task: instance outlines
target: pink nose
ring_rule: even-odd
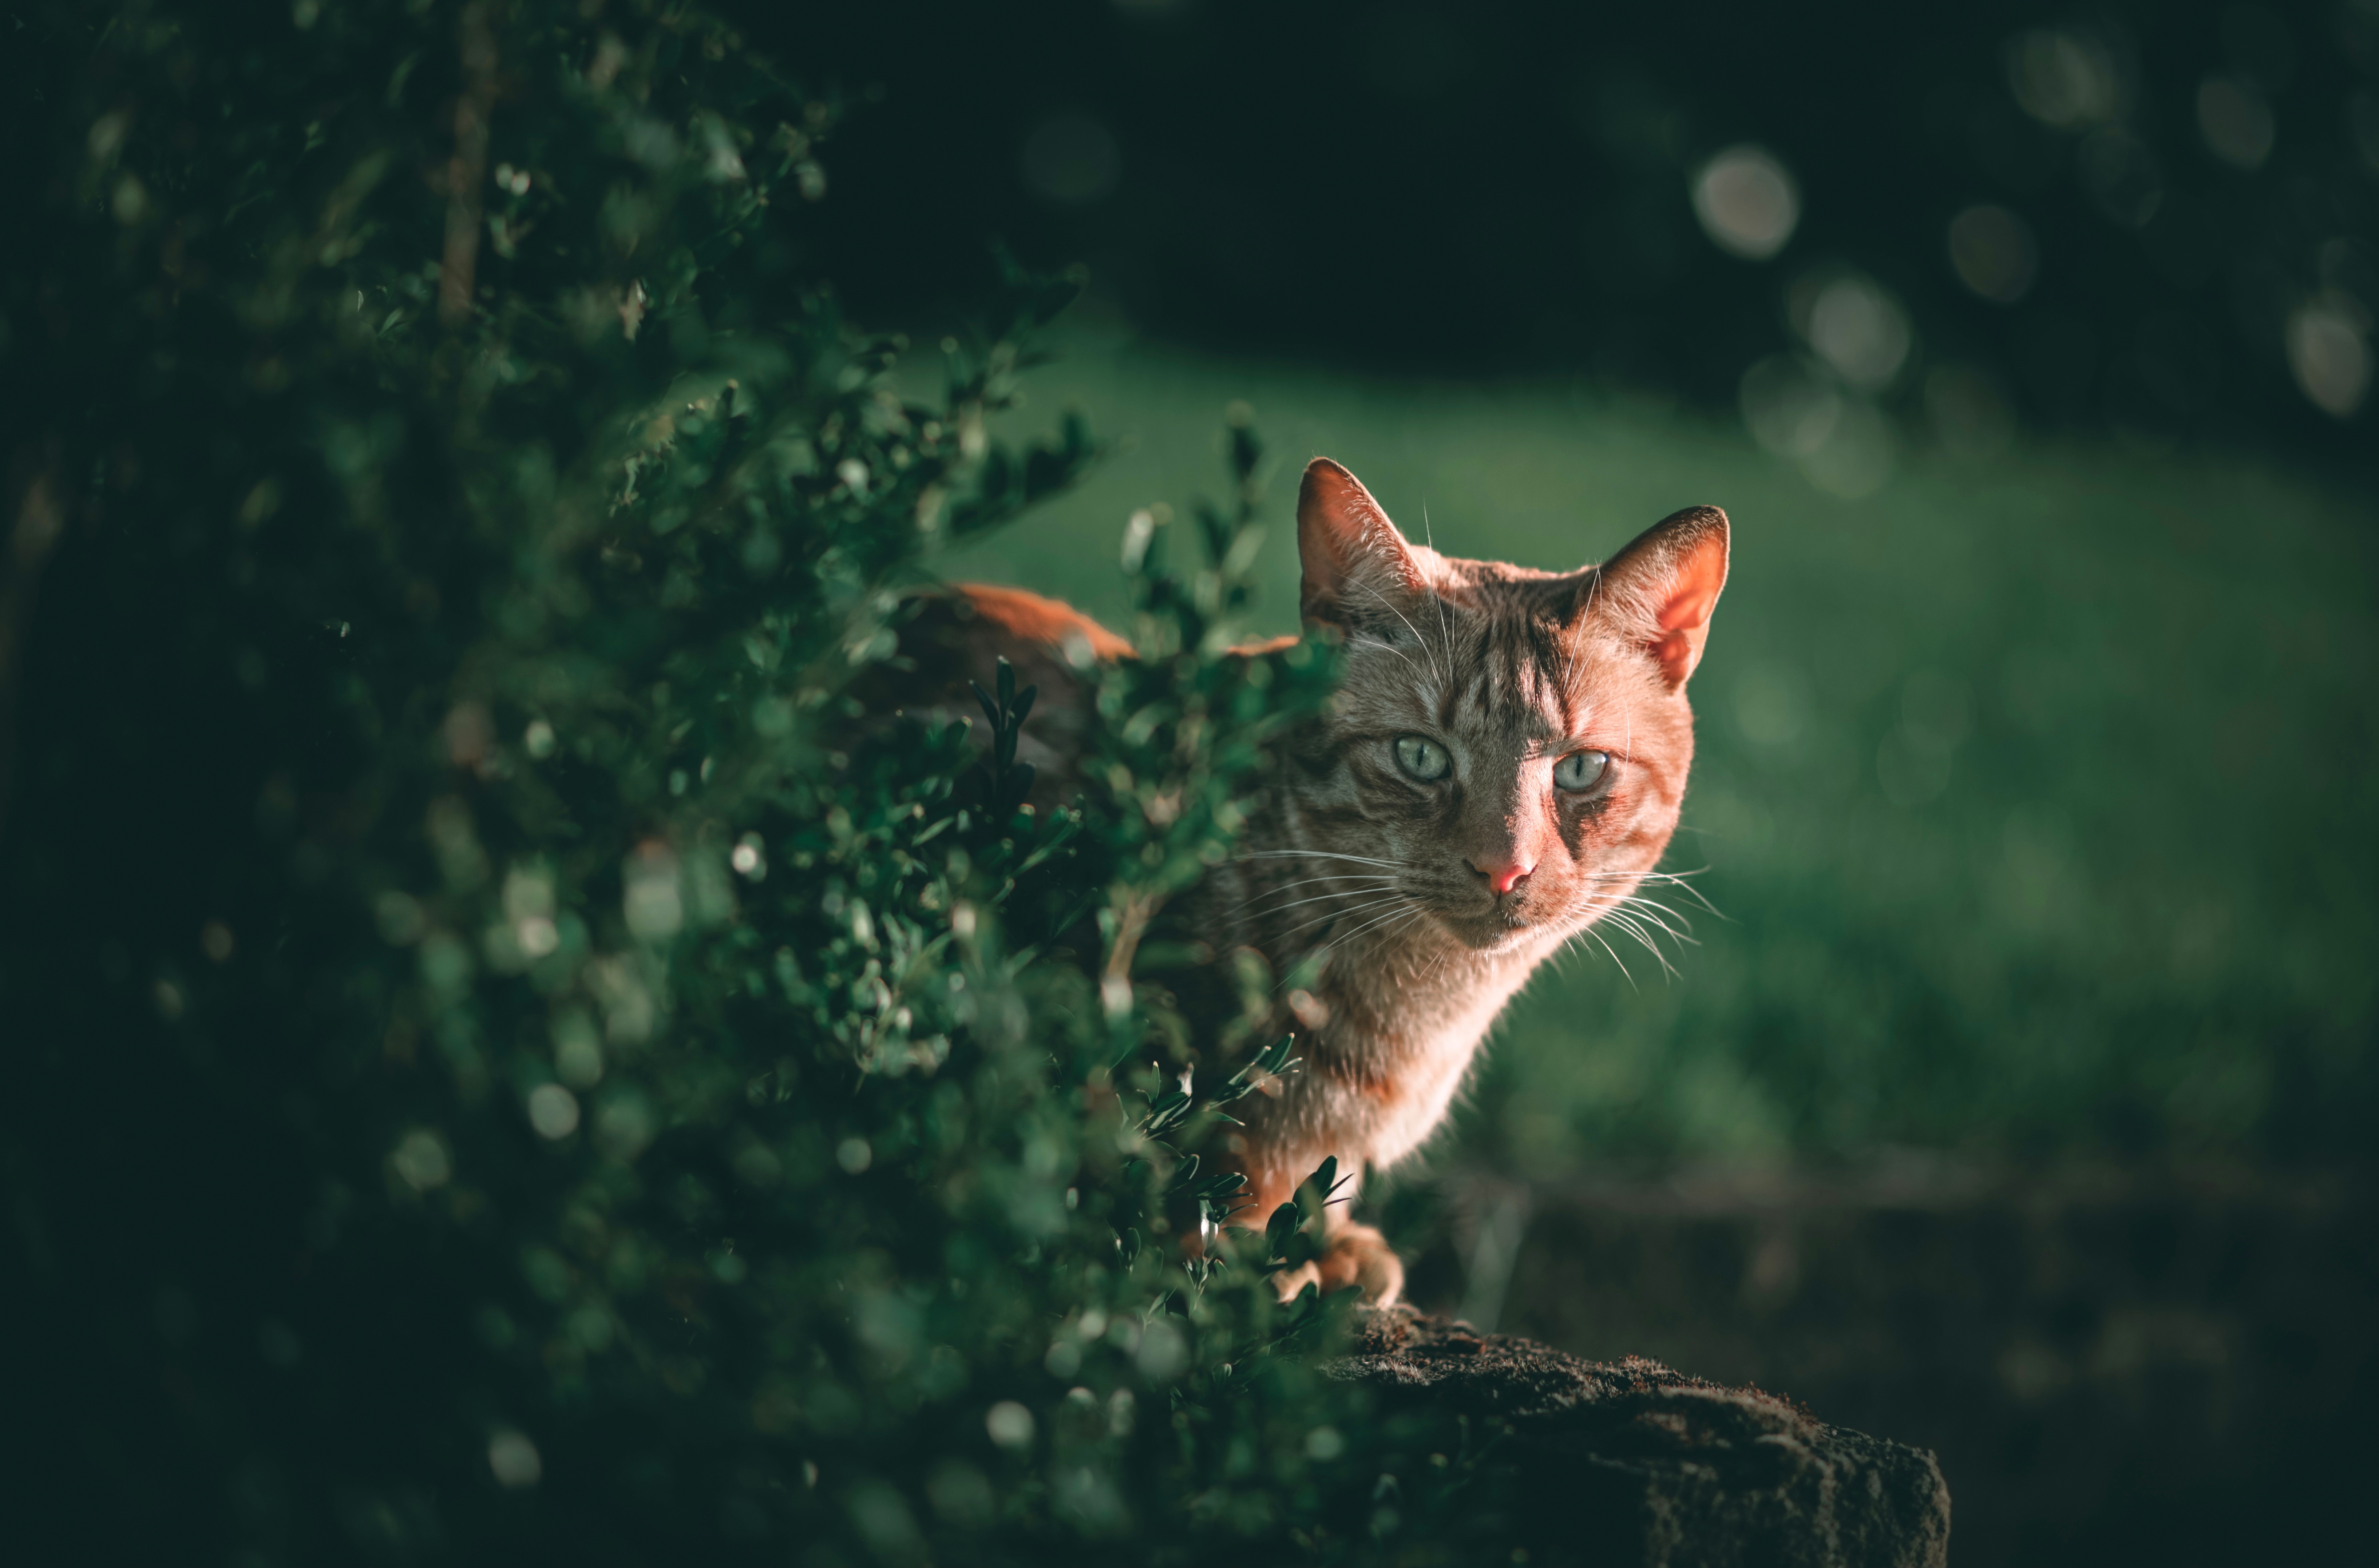
[[[1516,862],[1478,865],[1473,868],[1486,877],[1493,893],[1500,897],[1509,892],[1531,873],[1533,864]]]

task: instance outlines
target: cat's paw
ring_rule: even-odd
[[[1322,1295],[1351,1287],[1360,1289],[1367,1304],[1379,1309],[1393,1305],[1401,1297],[1405,1267],[1376,1227],[1354,1224],[1333,1226],[1329,1246],[1320,1258],[1274,1276],[1274,1284],[1283,1302],[1291,1299],[1309,1284],[1317,1285]]]

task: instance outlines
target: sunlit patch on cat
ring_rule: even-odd
[[[1326,716],[1297,741],[1241,859],[1214,878],[1206,897],[1214,940],[1255,947],[1281,972],[1321,959],[1307,1007],[1285,1009],[1310,1068],[1250,1126],[1245,1160],[1257,1187],[1333,1152],[1346,1167],[1383,1165],[1411,1152],[1440,1122],[1494,1017],[1540,964],[1576,941],[1616,960],[1610,938],[1681,941],[1683,919],[1644,889],[1655,870],[1677,822],[1694,745],[1685,686],[1702,651],[1727,568],[1728,522],[1712,507],[1676,513],[1603,563],[1564,573],[1450,557],[1406,539],[1351,473],[1317,459],[1300,487],[1298,525],[1305,619],[1344,640],[1341,686]],[[1376,1235],[1358,1244],[1373,1263]]]
[[[1651,950],[1688,939],[1681,915],[1645,888],[1685,890],[1683,875],[1656,869],[1677,823],[1693,754],[1693,723],[1685,694],[1727,573],[1728,521],[1715,507],[1688,508],[1657,524],[1605,562],[1563,573],[1449,557],[1404,537],[1361,484],[1334,462],[1315,459],[1299,487],[1300,608],[1310,627],[1342,643],[1340,685],[1323,715],[1281,742],[1282,763],[1255,803],[1241,854],[1214,871],[1178,912],[1199,949],[1240,956],[1278,980],[1273,1016],[1250,1034],[1241,1004],[1216,1005],[1213,1028],[1228,1020],[1248,1039],[1293,1032],[1302,1067],[1253,1100],[1232,1158],[1250,1181],[1245,1224],[1260,1224],[1327,1155],[1355,1174],[1405,1158],[1440,1125],[1494,1018],[1541,963],[1570,947],[1621,962],[1613,937]],[[971,590],[981,627],[1020,661],[1069,636],[1104,658],[1132,657],[1124,644],[1061,606],[1001,590]],[[1383,1303],[1401,1292],[1402,1266],[1378,1231],[1334,1216],[1330,1255],[1281,1283],[1357,1286]],[[1073,666],[1044,653],[1033,679],[1080,696]],[[1077,704],[1045,703],[1053,725]],[[1051,778],[1072,762],[1053,754]]]

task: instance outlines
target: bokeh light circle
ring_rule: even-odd
[[[1949,254],[1961,282],[1982,297],[2001,304],[2013,304],[2028,293],[2037,274],[2039,253],[2032,230],[2020,216],[2001,206],[1985,204],[1967,208],[1950,222],[1948,236]]]
[[[1750,260],[1766,260],[1782,249],[1798,225],[1801,210],[1799,191],[1790,173],[1774,156],[1757,146],[1741,145],[1722,151],[1703,165],[1692,183],[1692,200],[1696,215],[1713,242],[1733,255]]]

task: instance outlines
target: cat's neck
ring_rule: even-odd
[[[1317,994],[1353,1028],[1383,1044],[1401,1041],[1417,1046],[1454,1033],[1475,1040],[1561,940],[1557,933],[1528,933],[1509,947],[1482,952],[1461,943],[1424,913],[1325,948]]]
[[[1351,857],[1345,851],[1299,848],[1283,836],[1244,859],[1216,883],[1219,946],[1249,946],[1262,953],[1284,985],[1305,988],[1305,999],[1287,997],[1304,1022],[1344,1048],[1381,1055],[1382,1068],[1407,1052],[1432,1051],[1452,1041],[1467,1049],[1566,934],[1547,929],[1520,934],[1511,945],[1482,952],[1459,940],[1415,901],[1394,893],[1394,868]]]

